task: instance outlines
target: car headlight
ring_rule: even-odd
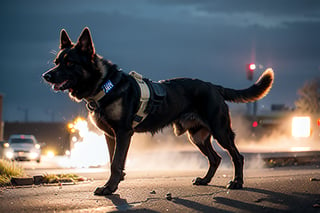
[[[35,144],[35,148],[38,149],[42,148],[41,147],[40,144]]]
[[[32,159],[36,159],[39,155],[39,153],[35,152],[31,152],[30,155],[31,160]]]
[[[8,152],[7,150],[5,154],[6,158],[11,159],[13,158],[14,154],[12,151],[8,150]]]

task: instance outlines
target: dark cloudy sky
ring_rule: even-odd
[[[41,80],[41,74],[53,66],[52,61],[59,46],[59,32],[63,27],[75,42],[84,27],[88,26],[91,30],[97,53],[111,60],[127,72],[134,70],[154,80],[158,80],[176,77],[188,77],[197,78],[233,88],[245,88],[251,84],[245,77],[245,64],[253,61],[265,68],[272,67],[275,72],[275,82],[271,93],[259,103],[267,110],[272,103],[294,106],[297,89],[303,85],[305,81],[320,76],[320,0],[259,0],[164,0],[160,1],[154,0],[91,0],[64,1],[60,0],[38,1],[30,0],[26,1],[6,0],[1,3],[0,13],[1,31],[1,58],[0,93],[4,94],[4,120],[13,121],[26,119],[24,111],[28,111],[29,120],[40,121],[50,121],[53,114],[56,121],[67,120],[81,113],[85,113],[85,105],[73,103],[65,93],[55,93]],[[257,70],[255,80],[263,70]]]

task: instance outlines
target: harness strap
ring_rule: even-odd
[[[132,127],[134,128],[138,125],[147,117],[148,113],[145,112],[146,109],[150,98],[150,91],[148,86],[143,79],[142,75],[139,74],[134,71],[132,71],[128,74],[130,75],[134,78],[139,86],[140,90],[140,105],[138,111],[135,116],[133,122]]]
[[[101,88],[101,90],[94,96],[87,99],[86,98],[87,105],[86,105],[89,110],[92,111],[96,110],[99,106],[99,101],[108,93],[113,89],[114,85],[109,79]]]
[[[143,79],[142,75],[139,74],[133,71],[132,71],[128,74],[133,77],[137,83],[139,87],[140,91],[140,101],[139,108],[136,114],[133,119],[132,128],[134,128],[138,125],[147,117],[148,113],[146,113],[146,109],[151,96],[150,91],[150,90],[147,84]],[[108,94],[110,94],[111,90],[114,88],[115,84],[110,81],[112,80],[108,80],[105,84],[103,84],[100,91],[95,95],[85,100],[86,101],[88,110],[92,112],[93,111],[97,110],[100,106],[100,101]]]

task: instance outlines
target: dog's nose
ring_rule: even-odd
[[[52,74],[49,72],[45,73],[41,76],[47,81],[50,82],[52,79]]]

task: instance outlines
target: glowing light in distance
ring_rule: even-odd
[[[73,144],[73,148],[65,153],[68,158],[60,162],[61,166],[65,167],[80,168],[87,168],[93,166],[99,166],[106,165],[107,161],[109,158],[107,150],[108,150],[104,135],[97,133],[93,131],[89,130],[88,124],[85,118],[79,117],[72,122],[70,126],[74,132],[77,132],[79,134],[71,137],[70,139]]]
[[[70,129],[74,128],[74,127],[73,123],[68,123],[68,126],[66,126]]]
[[[254,128],[258,126],[258,122],[256,121],[255,120],[252,124],[252,128],[253,126]]]
[[[291,146],[290,151],[295,152],[296,152],[311,151],[311,147],[292,147]]]
[[[47,153],[47,155],[49,158],[53,158],[55,155],[55,153],[51,150],[50,149]]]
[[[7,151],[5,155],[6,155],[6,158],[11,159],[13,158],[14,154],[13,152],[9,151]]]
[[[31,159],[35,159],[40,155],[36,152],[32,152],[31,151],[30,156]]]
[[[297,116],[292,118],[292,136],[295,137],[301,137],[305,138],[310,136],[311,130],[311,120],[309,116]]]
[[[256,69],[256,65],[254,63],[250,63],[252,64],[249,64],[249,69],[251,70],[255,70]]]
[[[76,136],[74,136],[71,138],[72,142],[77,142],[78,140]]]

